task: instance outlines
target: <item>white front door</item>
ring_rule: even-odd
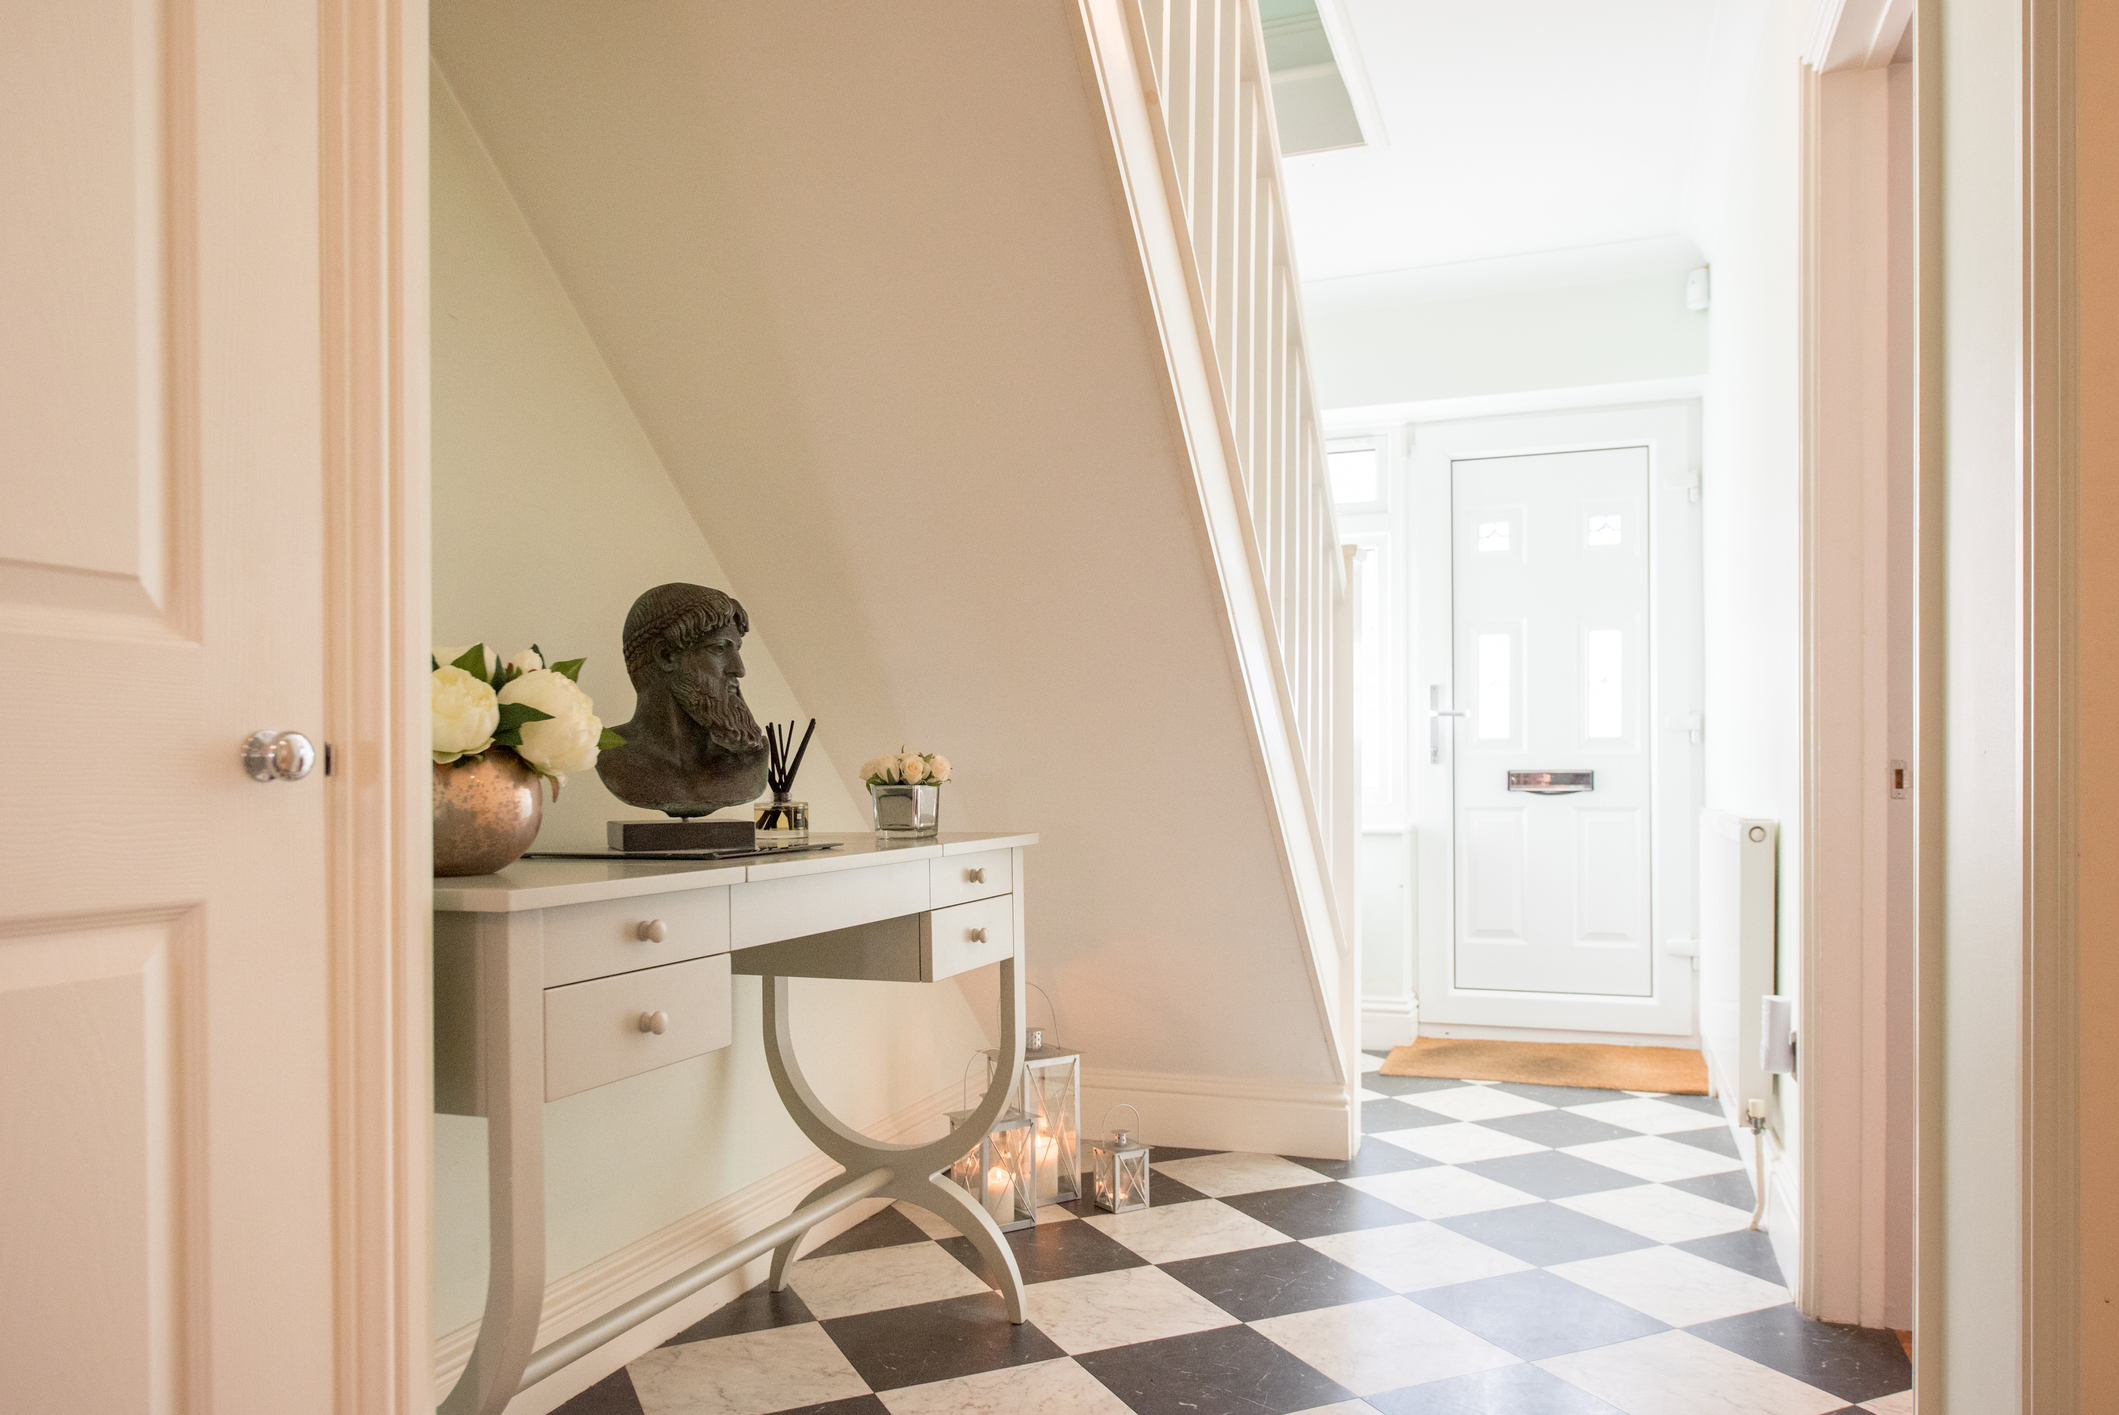
[[[1426,714],[1416,786],[1422,867],[1420,1013],[1423,1029],[1460,1025],[1623,1034],[1690,1034],[1693,1024],[1692,965],[1668,949],[1693,935],[1692,833],[1698,801],[1699,589],[1690,407],[1667,406],[1436,424],[1415,430],[1413,472],[1419,582],[1418,710]]]
[[[325,773],[263,785],[245,775],[238,748],[253,728],[298,729],[320,739],[324,686],[319,37],[315,7],[248,0],[194,6],[81,2],[13,5],[0,55],[0,649],[8,668],[0,755],[0,1410],[75,1415],[332,1411],[335,1399],[331,1048],[338,1035],[325,945]]]
[[[1452,461],[1453,583],[1456,700],[1466,716],[1436,720],[1436,735],[1453,735],[1457,876],[1455,978],[1461,988],[1645,998],[1652,990],[1650,898],[1651,760],[1645,724],[1648,602],[1648,449],[1637,446]]]

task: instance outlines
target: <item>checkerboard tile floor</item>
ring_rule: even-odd
[[[970,1244],[924,1212],[899,1206],[879,1213],[798,1262],[788,1293],[747,1293],[561,1408],[565,1415],[965,1415],[1034,1410],[1053,1415],[1689,1415],[1911,1415],[1909,1365],[1891,1333],[1807,1322],[1795,1313],[1764,1235],[1744,1231],[1754,1197],[1737,1141],[1708,1099],[1381,1076],[1364,1075],[1364,1147],[1351,1163],[1157,1148],[1150,1210],[1123,1215],[1054,1207],[1010,1239],[1029,1292],[1030,1322],[1012,1327]]]

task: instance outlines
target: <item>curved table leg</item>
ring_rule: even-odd
[[[774,1248],[769,1281],[769,1290],[776,1292],[785,1291],[787,1284],[787,1276],[797,1249],[807,1229]],[[817,1186],[797,1205],[797,1209],[806,1207],[858,1177],[850,1171],[834,1177]]]
[[[1015,954],[1001,963],[1001,1053],[1009,1064],[996,1067],[987,1092],[945,1139],[917,1145],[886,1144],[871,1139],[843,1123],[823,1106],[805,1079],[791,1042],[789,978],[767,976],[762,980],[765,1053],[774,1084],[790,1116],[807,1137],[847,1171],[809,1196],[812,1200],[849,1179],[883,1167],[893,1169],[895,1178],[877,1197],[901,1199],[945,1219],[972,1242],[981,1255],[1000,1274],[1010,1322],[1023,1323],[1026,1309],[1022,1280],[1011,1250],[990,1215],[939,1174],[974,1149],[1004,1108],[1022,1069],[1024,989],[1021,977],[1021,940],[1018,932]],[[778,1291],[784,1284],[801,1235],[774,1252],[773,1287]]]

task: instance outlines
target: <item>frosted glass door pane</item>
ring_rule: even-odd
[[[1481,634],[1478,641],[1478,703],[1477,732],[1480,739],[1505,739],[1511,735],[1511,636],[1504,634]]]
[[[1585,736],[1591,740],[1623,737],[1623,630],[1590,630],[1587,636]]]

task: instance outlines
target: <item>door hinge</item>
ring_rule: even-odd
[[[1703,742],[1703,713],[1696,711],[1673,715],[1666,722],[1667,730],[1687,732],[1691,743],[1696,745]]]
[[[1676,484],[1686,490],[1688,503],[1700,503],[1702,496],[1702,476],[1700,468],[1692,468]]]

